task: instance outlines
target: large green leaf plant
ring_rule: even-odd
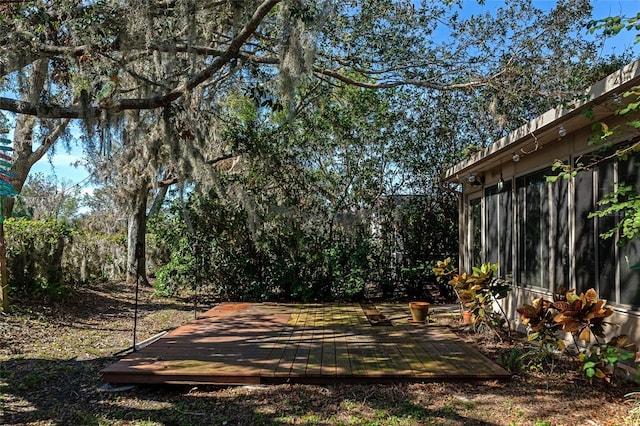
[[[432,269],[438,281],[446,279],[453,288],[463,309],[472,311],[472,322],[476,330],[489,328],[498,336],[502,335],[505,329],[510,336],[511,330],[507,315],[498,300],[505,299],[511,290],[511,283],[498,276],[499,264],[495,263],[486,263],[476,267],[472,267],[472,273],[456,273],[450,257],[442,261],[438,261],[436,266]]]

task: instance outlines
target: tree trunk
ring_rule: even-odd
[[[147,199],[149,191],[149,187],[146,183],[136,193],[132,195],[131,203],[128,215],[127,270],[127,283],[134,283],[137,277],[143,284],[148,285],[148,280],[146,272],[146,230],[147,218],[146,214],[147,206]]]
[[[159,213],[167,193],[170,185],[161,185],[158,189],[148,214],[148,219]]]
[[[14,176],[11,183],[16,191],[20,192],[33,165],[44,156],[54,143],[65,133],[70,119],[60,120],[45,138],[39,138],[39,144],[34,151],[34,129],[38,123],[35,117],[27,115],[19,114],[15,120],[14,139],[13,164],[11,170]],[[28,91],[24,96],[28,102],[37,102],[46,83],[47,73],[49,63],[48,59],[40,59],[34,62],[32,71],[29,77]],[[3,204],[3,211],[6,218],[11,217],[15,202],[15,198],[6,198]]]

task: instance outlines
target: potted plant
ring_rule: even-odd
[[[412,321],[418,323],[424,323],[428,317],[429,307],[430,309],[430,303],[426,302],[415,301],[409,303],[409,307],[411,312],[412,317]]]
[[[462,314],[462,316],[463,324],[467,325],[471,325],[473,322],[473,313],[472,311],[467,309],[463,309]]]
[[[511,288],[510,283],[496,276],[500,265],[496,263],[486,263],[478,267],[473,267],[473,274],[463,273],[458,275],[451,264],[451,259],[447,258],[443,261],[439,261],[433,271],[437,276],[438,280],[445,278],[449,279],[448,283],[453,287],[461,307],[461,313],[466,324],[468,319],[470,324],[483,323],[496,331],[506,324],[508,333],[511,332],[506,313],[497,301],[506,297]],[[498,308],[500,312],[494,312],[494,303]],[[464,313],[468,310],[472,313]]]
[[[458,274],[452,263],[451,256],[441,261],[437,261],[437,266],[431,269],[436,276],[436,280],[439,282],[444,279],[446,280],[448,284],[452,286],[460,305],[461,316],[465,324],[471,324],[472,315],[472,311],[466,307],[461,298],[459,291],[460,288],[467,288],[467,274]]]
[[[472,276],[471,276],[466,273],[456,274],[450,279],[449,283],[453,288],[461,308],[461,316],[464,324],[469,325],[474,324],[473,312],[476,305],[474,302],[476,296],[475,289],[473,286],[474,281]]]

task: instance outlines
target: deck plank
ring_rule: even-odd
[[[506,379],[510,374],[445,328],[423,324],[413,325],[408,322],[408,309],[401,305],[385,304],[378,310],[392,320],[393,326],[371,326],[361,307],[356,304],[315,304],[297,305],[228,303],[217,306],[193,321],[167,334],[154,343],[125,357],[102,371],[103,380],[112,383],[184,383],[236,384],[265,383],[282,381],[318,383],[395,381],[481,379]]]

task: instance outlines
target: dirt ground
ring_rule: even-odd
[[[601,383],[590,384],[576,369],[576,364],[560,361],[553,373],[519,372],[506,382],[438,383],[384,385],[345,385],[327,386],[293,385],[237,387],[196,386],[139,386],[124,392],[107,392],[101,389],[100,370],[117,360],[116,353],[131,346],[132,338],[134,287],[123,283],[101,283],[79,289],[72,299],[63,303],[41,303],[20,301],[8,314],[0,314],[0,424],[16,425],[380,425],[640,425],[640,418],[630,413],[640,402],[624,396],[640,387],[624,381],[609,385]],[[151,288],[143,288],[140,295],[138,341],[182,324],[194,317],[193,305],[188,301],[155,297]],[[494,360],[506,360],[511,348],[488,337],[468,334],[456,321],[448,325]]]

